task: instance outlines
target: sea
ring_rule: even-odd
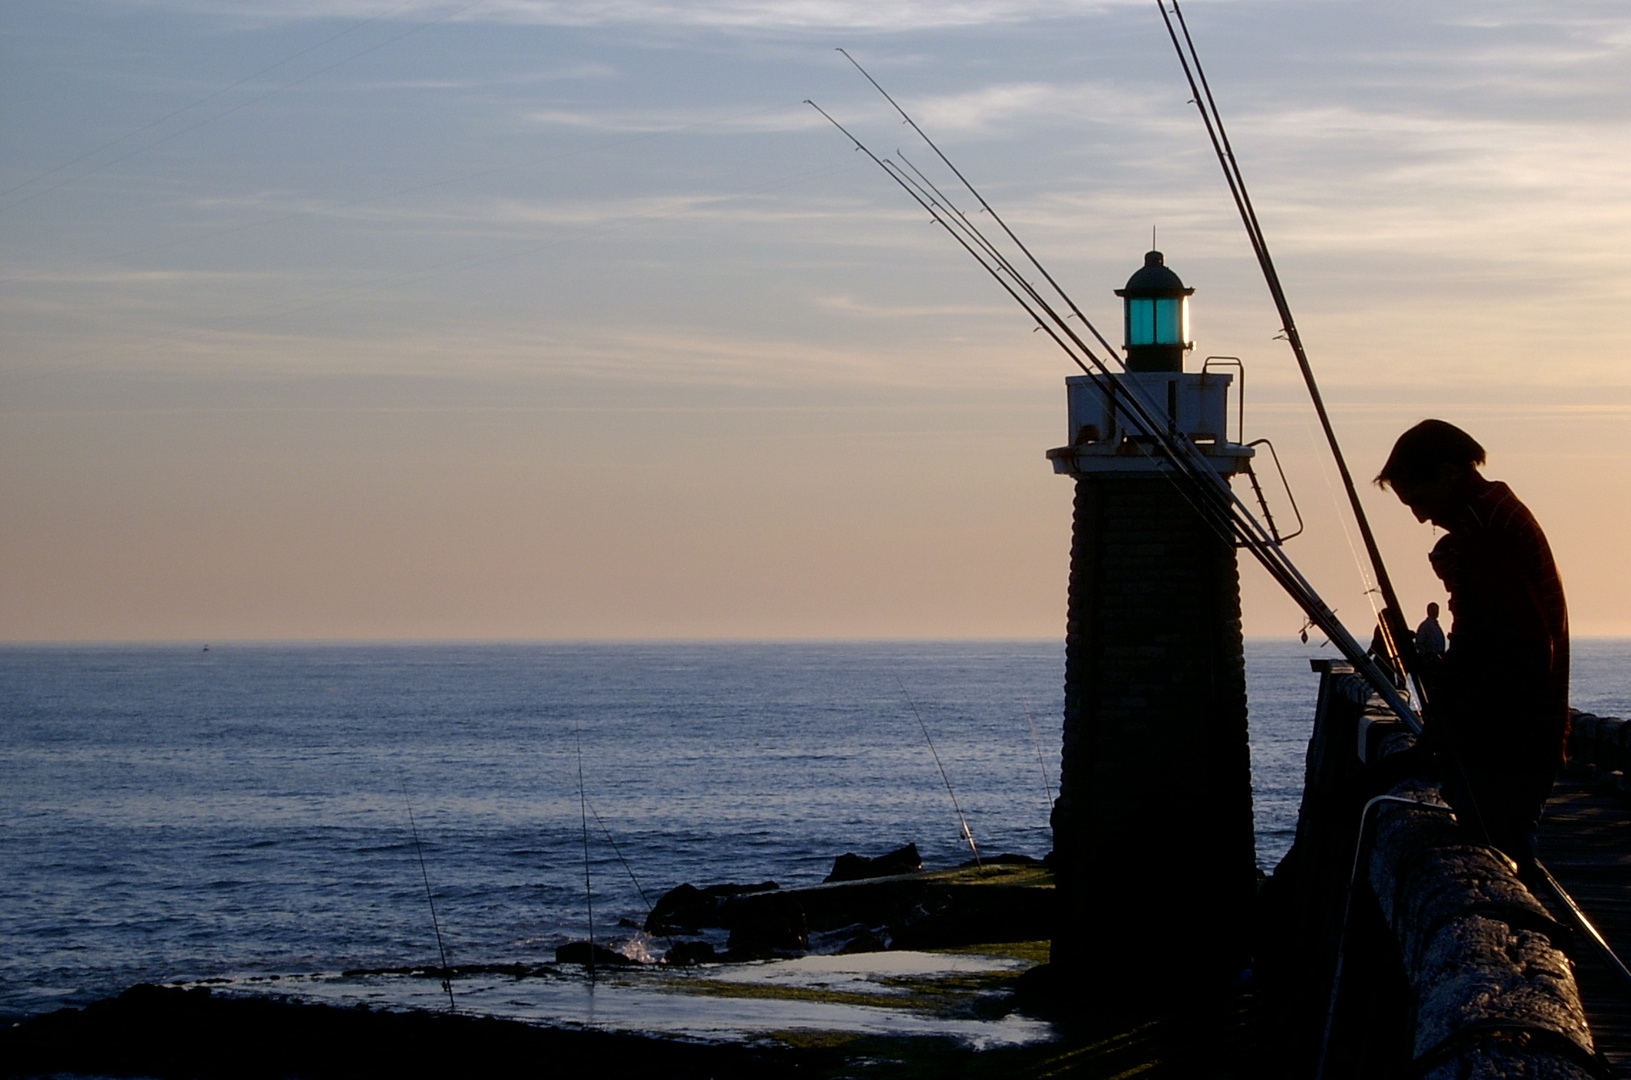
[[[642,949],[638,924],[656,897],[681,882],[817,884],[842,852],[876,855],[915,842],[928,866],[953,866],[971,857],[962,821],[982,854],[1046,855],[1052,845],[1047,815],[1058,784],[1064,650],[1058,641],[242,644],[0,646],[0,1015],[16,1018],[85,1003],[138,983],[235,979],[436,963],[442,949],[451,965],[548,962],[559,944],[588,935],[591,905],[598,938]],[[1258,864],[1270,871],[1291,844],[1317,684],[1308,662],[1333,650],[1297,640],[1249,640],[1247,659]],[[1576,640],[1573,688],[1576,707],[1610,716],[1631,713],[1631,639]]]

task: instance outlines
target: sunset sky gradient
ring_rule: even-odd
[[[805,104],[810,97],[881,150],[928,158],[835,47],[847,47],[907,106],[1034,247],[1106,333],[1119,335],[1118,288],[1156,242],[1194,293],[1197,352],[1245,359],[1247,436],[1274,440],[1310,527],[1288,550],[1357,635],[1369,634],[1369,607],[1300,382],[1153,3],[656,0],[15,0],[0,31],[0,633],[4,640],[1059,636],[1063,627],[1071,490],[1042,457],[1065,439],[1064,359],[950,241]],[[1604,0],[1195,0],[1185,8],[1355,473],[1373,475],[1397,431],[1428,415],[1465,425],[1551,534],[1579,633],[1631,635],[1631,8]],[[1424,561],[1434,537],[1385,493],[1368,491],[1373,520],[1411,614],[1442,596]],[[1248,634],[1295,635],[1302,619],[1255,566],[1243,566]]]

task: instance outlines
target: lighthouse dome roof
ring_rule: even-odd
[[[1116,291],[1118,296],[1170,296],[1189,295],[1194,291],[1186,287],[1178,275],[1164,264],[1163,252],[1152,250],[1146,254],[1144,265],[1129,278],[1124,289]]]

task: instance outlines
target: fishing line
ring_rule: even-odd
[[[271,97],[283,91],[331,71],[345,64],[469,10],[488,0],[471,0],[464,5],[427,22],[416,25],[401,33],[359,51],[329,65],[297,78],[147,144],[55,183],[0,207],[0,215],[78,180],[130,159],[144,152]]]
[[[915,703],[906,689],[898,674],[896,678],[902,694],[918,721],[928,747],[939,771],[959,821],[963,837],[973,853],[976,865],[982,865],[977,847],[968,824],[959,804],[925,722]]]
[[[1312,455],[1318,463],[1323,481],[1334,512],[1333,517],[1338,521],[1364,596],[1376,620],[1380,623],[1382,612],[1377,602],[1379,591],[1371,577],[1356,544],[1352,531],[1330,474],[1328,463],[1324,455],[1316,453]],[[1305,413],[1302,418],[1304,430],[1311,444],[1317,447],[1317,442],[1308,417]]]
[[[1408,631],[1404,623],[1401,606],[1327,411],[1242,174],[1178,1],[1173,0],[1170,16],[1164,0],[1157,0],[1158,8],[1193,95],[1192,100],[1198,110],[1282,322],[1283,331],[1295,357],[1352,509],[1383,603],[1380,623],[1386,652],[1398,671],[1408,671],[1419,707],[1427,706],[1426,691],[1415,668],[1413,650],[1407,646]]]
[[[448,963],[428,875],[428,870],[409,797],[405,777],[401,781],[401,788],[409,820],[413,840],[417,854],[441,963],[442,987],[448,996],[450,1013],[457,1012],[452,983],[452,971]]]
[[[1050,812],[1054,804],[1055,798],[1053,786],[1047,770],[1033,713],[1027,701],[1022,698],[1021,703],[1028,720],[1032,739],[1048,800]]]
[[[584,875],[588,924],[588,949],[587,972],[592,987],[596,978],[594,925],[589,840],[589,835],[587,827],[588,808],[583,775],[583,759],[580,734],[574,730],[577,760],[577,774],[580,803],[581,834],[584,863]]]
[[[912,183],[922,192],[932,192],[933,201],[937,201],[953,212],[961,223],[961,230],[977,242],[983,250],[1000,265],[1005,272],[1023,284],[1028,292],[1034,292],[1034,287],[1015,269],[1010,261],[984,235],[962,210],[933,183],[901,150],[897,149],[895,154],[911,171],[916,178]]]
[[[584,799],[590,813],[600,826],[606,839],[631,879],[645,906],[648,914],[652,911],[652,906],[628,860],[624,856],[620,848],[590,800]]]

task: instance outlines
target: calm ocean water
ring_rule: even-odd
[[[1053,642],[860,643],[235,645],[0,648],[0,980],[0,1013],[30,1014],[107,995],[139,981],[324,971],[434,961],[435,949],[407,809],[412,805],[451,963],[540,961],[586,930],[578,772],[581,752],[597,924],[642,917],[649,899],[681,881],[819,882],[841,851],[874,853],[915,841],[929,864],[951,865],[967,856],[946,791],[906,695],[918,706],[982,852],[1046,853],[1050,786],[1057,783],[1063,647]],[[1248,655],[1259,862],[1270,868],[1290,844],[1316,684],[1306,660],[1331,651],[1280,641],[1250,641]],[[1574,703],[1604,714],[1631,712],[1631,640],[1578,641]]]

